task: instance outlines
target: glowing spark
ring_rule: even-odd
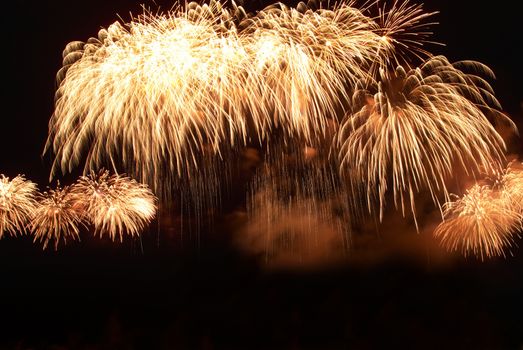
[[[80,226],[85,225],[85,217],[77,195],[72,191],[70,186],[61,187],[57,185],[57,188],[44,192],[35,211],[31,226],[31,229],[34,233],[34,243],[38,240],[43,243],[43,250],[47,247],[49,242],[54,240],[54,246],[56,250],[61,240],[66,244],[68,239],[72,240],[79,239],[79,230]]]
[[[514,242],[514,237],[521,226],[522,214],[515,210],[497,191],[493,191],[489,186],[481,186],[477,184],[468,190],[463,197],[453,202],[444,203],[444,221],[436,228],[434,235],[440,242],[442,246],[451,251],[459,250],[466,256],[473,254],[483,260],[486,257],[505,256],[505,250],[511,247]]]
[[[156,211],[156,198],[148,188],[127,177],[116,175],[110,176],[108,171],[103,171],[98,175],[92,173],[88,176],[82,176],[74,187],[74,191],[78,196],[85,209],[87,215],[93,223],[96,231],[102,235],[106,233],[114,240],[118,234],[122,242],[124,233],[126,233],[132,236],[138,235],[145,225],[149,223],[155,215]]]
[[[36,184],[24,178],[24,176],[18,175],[11,180],[2,174],[0,176],[0,240],[5,232],[9,232],[13,237],[18,234],[24,232],[33,215],[36,205],[35,197],[37,193]]]
[[[482,171],[493,172],[499,169],[504,157],[505,143],[485,116],[485,110],[497,115],[502,115],[489,105],[499,106],[489,85],[479,77],[465,73],[450,63],[442,56],[429,59],[419,68],[406,71],[400,66],[393,72],[382,71],[382,80],[378,85],[357,91],[354,96],[356,112],[348,117],[342,125],[338,138],[342,170],[350,171],[349,181],[355,189],[362,188],[367,197],[367,205],[370,212],[375,199],[379,200],[380,218],[382,218],[387,190],[392,189],[395,207],[400,207],[404,215],[407,204],[415,217],[415,195],[423,189],[429,190],[435,204],[439,205],[438,193],[448,199],[448,193],[445,181],[451,177],[455,166],[461,167],[469,174],[478,174]],[[488,74],[491,70],[478,63],[468,63],[477,67]]]

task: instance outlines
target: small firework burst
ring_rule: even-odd
[[[0,240],[7,231],[14,237],[18,234],[24,232],[34,213],[36,206],[36,201],[37,189],[36,184],[28,180],[22,175],[18,175],[11,180],[2,174],[0,176]]]
[[[460,251],[466,256],[473,254],[482,259],[497,256],[505,256],[505,252],[514,244],[514,238],[521,226],[522,216],[500,192],[492,190],[491,186],[475,184],[460,198],[455,201],[444,203],[444,221],[434,230],[434,235],[448,251]]]
[[[156,198],[147,187],[127,177],[118,175],[110,175],[108,171],[102,171],[97,174],[93,172],[89,175],[81,177],[74,187],[74,191],[84,209],[87,216],[94,225],[96,231],[102,235],[106,232],[113,240],[118,236],[122,242],[124,233],[134,236],[139,234],[146,224],[150,222],[156,213]]]
[[[63,241],[65,245],[68,240],[79,240],[80,227],[85,225],[85,216],[77,194],[72,191],[70,186],[64,186],[63,188],[59,185],[54,189],[50,189],[43,194],[35,211],[31,226],[34,236],[34,243],[38,240],[43,243],[43,249],[46,249],[50,242],[54,240],[54,248],[57,249],[60,242]]]

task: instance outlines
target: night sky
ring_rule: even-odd
[[[4,237],[0,242],[0,349],[383,349],[523,349],[523,239],[518,239],[512,256],[482,262],[442,252],[416,254],[412,252],[427,241],[412,231],[399,235],[413,242],[409,249],[398,249],[398,240],[381,228],[383,235],[370,242],[365,257],[347,263],[310,268],[268,266],[262,259],[241,250],[233,243],[230,211],[243,205],[241,195],[231,195],[213,227],[204,227],[201,232],[181,235],[166,225],[169,216],[164,213],[139,240],[126,239],[122,244],[92,237],[88,232],[82,232],[82,241],[69,244],[55,252],[33,244],[30,237]],[[140,14],[141,2],[120,0],[66,1],[17,1],[5,8],[2,22],[4,71],[2,134],[0,138],[0,172],[10,177],[23,173],[43,190],[48,183],[51,159],[41,154],[47,137],[47,125],[53,110],[56,73],[61,66],[61,52],[69,41],[87,39],[117,20],[117,14],[127,20],[129,11]],[[473,0],[448,1],[425,1],[427,11],[441,11],[434,19],[441,23],[433,27],[434,39],[447,45],[430,47],[433,52],[446,55],[452,61],[470,59],[486,63],[497,75],[492,84],[505,112],[523,129],[523,73],[520,54],[523,34],[519,10],[509,1],[490,2],[488,6]],[[509,142],[509,152],[523,156],[523,141],[516,139]],[[263,8],[262,1],[251,1],[245,6],[252,10]],[[155,1],[163,8],[169,8],[169,1]],[[65,183],[71,179],[65,175],[61,180]]]

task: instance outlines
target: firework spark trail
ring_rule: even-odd
[[[7,231],[14,237],[18,234],[24,232],[27,226],[30,222],[37,204],[36,202],[37,190],[36,184],[26,179],[21,175],[16,176],[12,180],[0,173],[0,240]]]
[[[248,199],[248,213],[249,222],[247,230],[240,239],[240,243],[247,246],[249,251],[264,255],[266,261],[275,259],[283,263],[328,263],[342,257],[350,245],[350,217],[343,186],[330,160],[322,154],[325,150],[295,145],[288,147],[277,147],[286,151],[267,155],[264,165],[258,170],[252,183],[251,193]]]
[[[411,4],[407,1],[399,2],[395,0],[389,8],[385,2],[378,10],[378,14],[375,19],[377,26],[376,32],[382,39],[384,44],[380,53],[381,58],[378,62],[386,65],[395,66],[408,64],[415,58],[421,62],[434,55],[425,48],[425,44],[441,45],[440,43],[432,41],[428,39],[433,33],[428,29],[438,22],[429,22],[428,19],[439,12],[424,12],[421,4]]]
[[[42,194],[33,216],[31,226],[31,230],[34,234],[34,242],[39,241],[43,243],[43,249],[46,249],[50,242],[54,240],[54,248],[57,249],[60,242],[63,240],[64,244],[69,240],[74,240],[79,239],[80,226],[85,226],[86,219],[77,194],[72,191],[70,186],[64,186],[63,188],[58,185],[55,189],[50,189]]]
[[[113,241],[118,236],[122,242],[124,233],[134,236],[139,235],[143,229],[154,217],[156,213],[156,198],[147,187],[127,177],[119,175],[109,175],[109,171],[102,171],[98,174],[92,173],[86,176],[82,176],[73,187],[73,191],[77,196],[79,205],[83,208],[87,216],[94,225],[95,231],[102,235],[107,233]]]
[[[522,213],[517,211],[499,192],[494,190],[489,186],[476,184],[469,189],[463,197],[451,202],[444,203],[444,221],[434,230],[434,235],[447,250],[454,251],[460,250],[466,256],[472,254],[482,259],[497,256],[505,256],[505,252],[512,246],[523,219]]]
[[[487,81],[475,75],[467,74],[441,56],[428,59],[420,68],[406,71],[402,66],[391,72],[382,70],[382,80],[376,85],[355,92],[354,97],[355,113],[348,116],[340,129],[338,140],[340,147],[341,168],[350,170],[349,180],[353,188],[364,187],[368,209],[372,210],[376,198],[379,203],[379,215],[382,219],[388,189],[392,190],[395,207],[400,207],[404,216],[407,205],[416,217],[415,195],[425,188],[429,191],[435,204],[440,207],[439,193],[448,201],[446,180],[450,178],[456,165],[469,174],[476,175],[483,171],[494,172],[500,169],[504,158],[505,143],[486,117],[492,114],[503,119],[502,114],[495,109],[499,106]],[[479,63],[469,62],[469,66],[481,69],[487,76],[492,72]]]

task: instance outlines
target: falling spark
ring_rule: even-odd
[[[493,190],[490,186],[475,184],[460,198],[455,201],[444,203],[444,221],[434,230],[434,236],[440,240],[441,245],[450,251],[460,251],[466,256],[472,254],[482,259],[498,256],[505,256],[505,251],[513,245],[517,232],[521,227],[523,216],[497,191]]]
[[[356,191],[361,190],[366,196],[367,207],[370,212],[376,199],[379,203],[379,216],[381,220],[386,203],[386,194],[391,188],[396,208],[400,207],[404,216],[408,205],[416,218],[415,197],[421,190],[428,190],[435,204],[440,207],[439,193],[448,201],[446,182],[453,175],[456,166],[462,169],[468,174],[476,175],[483,171],[494,172],[500,169],[504,158],[505,143],[489,121],[487,115],[502,116],[496,109],[499,105],[488,83],[477,76],[463,72],[457,64],[451,64],[441,55],[426,61],[420,68],[407,70],[400,66],[393,72],[382,70],[381,80],[377,85],[359,89],[354,96],[356,112],[348,116],[340,129],[338,140],[340,147],[341,168],[351,175],[348,180]],[[460,65],[480,69],[483,74],[491,75],[491,70],[477,62],[468,62]]]
[[[122,242],[124,233],[134,236],[139,235],[143,229],[154,217],[156,213],[156,198],[147,187],[127,177],[119,175],[109,175],[109,171],[102,171],[98,174],[93,172],[87,176],[82,176],[74,186],[73,190],[91,222],[93,223],[96,231],[102,235],[107,233],[113,241],[118,236]]]
[[[248,211],[249,223],[246,231],[239,239],[242,246],[247,246],[247,250],[265,256],[266,263],[275,260],[285,264],[300,263],[326,264],[342,257],[350,245],[350,219],[343,185],[338,177],[332,163],[323,153],[325,149],[294,145],[290,147],[281,147],[285,152],[266,155],[265,162],[255,175],[252,184],[252,193],[248,199]]]
[[[28,180],[22,175],[18,175],[11,180],[1,173],[0,178],[0,240],[3,236],[8,231],[13,237],[24,231],[31,220],[36,207],[36,201],[37,189],[36,184]]]
[[[43,243],[43,249],[46,249],[50,242],[54,240],[54,248],[57,249],[60,242],[63,241],[65,245],[68,240],[80,240],[79,233],[80,227],[85,225],[85,217],[77,195],[70,186],[64,186],[63,188],[58,185],[55,189],[50,189],[42,194],[35,211],[31,226],[31,230],[34,234],[34,243],[38,240]]]

